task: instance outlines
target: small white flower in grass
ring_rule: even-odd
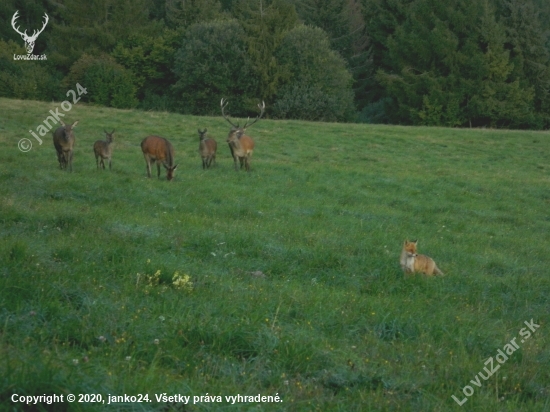
[[[74,365],[78,365],[79,362],[78,359],[73,359],[72,361]]]
[[[161,315],[160,317],[159,315],[159,319],[162,323],[163,322],[165,321],[165,317]]]
[[[159,339],[154,339],[153,343],[156,345],[158,345],[160,343]]]
[[[106,340],[107,339],[103,336],[99,336],[98,339],[100,342],[105,342]]]
[[[128,361],[130,361],[132,357],[130,356],[126,356],[125,360]]]

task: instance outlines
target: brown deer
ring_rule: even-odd
[[[217,147],[217,142],[213,139],[208,137],[207,133],[207,129],[205,127],[204,131],[198,130],[200,143],[199,144],[199,152],[201,156],[202,160],[203,169],[209,168],[215,162]]]
[[[237,160],[239,160],[241,169],[244,165],[246,171],[250,172],[250,159],[253,153],[254,147],[254,140],[249,136],[244,134],[246,130],[246,128],[251,126],[259,120],[263,116],[265,109],[265,101],[258,105],[261,113],[249,124],[250,117],[242,128],[237,124],[232,123],[226,115],[225,116],[224,110],[228,103],[222,98],[220,103],[222,115],[232,126],[228,135],[227,142],[228,143],[234,160],[235,168],[238,172]]]
[[[147,136],[141,143],[141,148],[147,165],[146,165],[148,177],[151,178],[151,162],[156,163],[157,164],[158,176],[160,179],[160,163],[164,166],[167,171],[167,180],[172,180],[174,176],[174,173],[178,165],[173,165],[174,159],[174,149],[171,143],[167,139],[157,136]]]
[[[115,129],[110,134],[104,130],[106,137],[106,141],[99,140],[94,143],[93,148],[96,160],[96,166],[98,170],[101,164],[105,171],[105,165],[104,160],[108,160],[109,164],[109,169],[112,170],[111,160],[113,148],[112,144],[114,141],[114,135]]]
[[[62,121],[60,119],[60,124],[62,125],[53,132],[53,141],[57,154],[58,161],[60,165],[60,169],[69,169],[72,173],[72,166],[73,150],[75,142],[75,138],[73,129],[78,125],[78,121],[75,121],[72,125],[67,125]]]

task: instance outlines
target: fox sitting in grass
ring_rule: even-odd
[[[400,258],[400,263],[405,275],[417,273],[422,273],[429,276],[440,275],[444,275],[434,262],[434,260],[427,256],[417,254],[417,241],[411,241],[405,240]]]

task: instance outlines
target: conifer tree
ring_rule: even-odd
[[[536,115],[536,123],[532,126],[537,128],[550,126],[550,50],[547,46],[549,38],[549,32],[542,27],[540,18],[541,14],[530,0],[507,0],[503,2],[502,21],[505,26],[507,38],[507,48],[510,52],[510,57],[513,64],[514,74],[519,78],[522,87],[533,87],[535,94],[533,104]]]
[[[152,4],[150,0],[97,0],[93,1],[81,0],[65,0],[63,7],[57,8],[59,16],[52,28],[49,59],[51,58],[63,71],[68,72],[70,65],[84,53],[93,54],[110,53],[118,42],[123,40],[132,34],[150,35],[156,33],[161,26],[158,22],[150,20],[149,11]]]
[[[235,17],[239,19],[245,32],[247,45],[247,50],[257,82],[256,98],[270,102],[277,91],[280,84],[288,75],[284,70],[283,66],[279,65],[275,56],[275,52],[280,45],[286,33],[296,25],[298,19],[294,7],[285,0],[241,0],[233,10]]]

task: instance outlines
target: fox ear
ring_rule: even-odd
[[[418,240],[414,240],[410,243],[414,243],[416,245],[418,242]]]

